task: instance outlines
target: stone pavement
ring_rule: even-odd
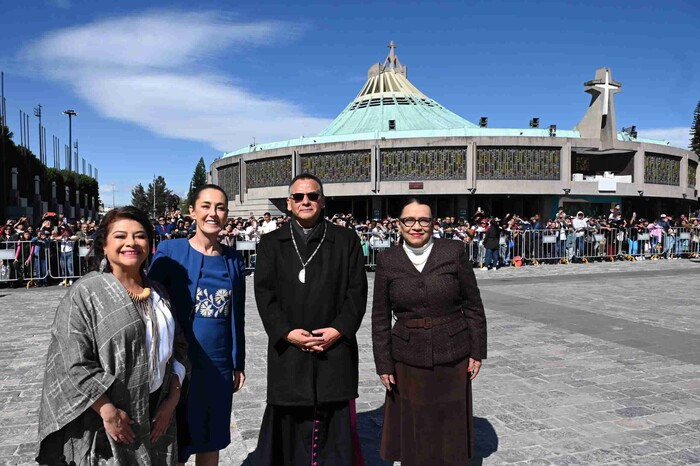
[[[470,465],[526,464],[531,465],[664,465],[700,463],[700,326],[695,325],[700,311],[696,288],[700,274],[700,264],[684,260],[651,262],[529,267],[476,272],[487,312],[490,354],[473,386],[478,458],[471,460]],[[36,442],[36,417],[49,330],[56,304],[66,290],[57,288],[0,291],[0,464],[32,464]],[[222,465],[248,464],[246,457],[254,450],[265,399],[265,336],[254,306],[252,290],[249,286],[247,327],[248,351],[246,388],[235,397],[231,421],[232,445],[222,453]],[[377,456],[384,391],[374,373],[368,317],[360,329],[360,397],[357,401],[359,429],[367,466],[385,465]]]

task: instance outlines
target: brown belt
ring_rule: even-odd
[[[456,312],[445,316],[435,317],[428,317],[416,319],[398,319],[397,322],[408,328],[422,328],[429,329],[435,326],[443,325],[463,318],[462,312]]]

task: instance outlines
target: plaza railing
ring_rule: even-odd
[[[499,239],[498,253],[500,264],[506,266],[583,263],[595,261],[651,260],[700,257],[700,229],[675,228],[666,230],[660,229],[651,232],[643,228],[599,228],[590,227],[577,232],[572,229],[517,230],[512,232],[504,230]],[[396,231],[382,232],[358,232],[363,252],[366,270],[376,270],[377,256],[385,250],[400,243],[400,234]],[[485,232],[476,232],[472,236],[459,232],[452,235],[454,241],[463,241],[467,259],[479,268],[485,264],[486,250],[484,244]],[[258,237],[249,238],[243,234],[236,238],[235,248],[241,253],[248,271],[253,271],[256,266]]]
[[[500,256],[506,265],[519,262],[523,264],[562,263],[599,261],[634,260],[651,260],[700,257],[700,228],[676,228],[647,230],[640,228],[597,228],[591,227],[576,231],[570,229],[552,230],[534,230],[518,231],[502,236],[499,249]],[[481,266],[481,255],[471,254],[473,261]]]
[[[52,241],[48,249],[47,260],[47,267],[49,278],[61,280],[65,286],[69,281],[76,280],[88,273],[88,255],[90,248],[88,244],[83,240],[64,239]]]
[[[257,248],[258,240],[250,240],[243,238],[241,239],[237,239],[236,244],[236,250],[240,252],[243,257],[245,265],[246,270],[251,271],[255,269],[257,254]]]
[[[40,282],[45,284],[48,276],[46,254],[47,252],[48,242],[36,240],[30,241],[15,241],[7,242],[2,244],[3,249],[0,249],[0,283],[22,283],[26,282],[28,287]]]

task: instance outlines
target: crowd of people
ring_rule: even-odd
[[[53,280],[64,286],[70,286],[76,278],[83,275],[86,269],[86,264],[80,260],[81,247],[84,253],[91,245],[96,226],[95,221],[86,219],[70,220],[62,215],[50,213],[43,217],[41,224],[33,225],[26,217],[6,220],[0,227],[0,253],[2,260],[0,267],[0,284],[8,284],[15,287],[21,286],[26,279],[37,286],[46,286]]]
[[[434,218],[433,236],[464,242],[472,262],[482,268],[491,269],[513,264],[520,265],[528,261],[558,262],[564,259],[570,262],[616,257],[643,260],[651,256],[674,258],[700,253],[700,212],[693,218],[684,213],[674,216],[662,213],[656,218],[638,217],[635,212],[625,219],[619,205],[615,205],[607,215],[589,216],[581,211],[568,214],[561,208],[554,217],[545,219],[538,214],[528,217],[507,213],[503,216],[489,215],[479,207],[470,219],[460,219],[450,216]],[[351,214],[336,214],[328,219],[336,225],[354,230],[360,237],[368,265],[375,266],[375,253],[401,242],[399,219],[390,217],[379,220],[359,220]],[[262,235],[281,227],[289,221],[289,216],[274,217],[266,212],[263,217],[238,218],[229,221],[219,237],[223,243],[233,247],[237,241],[259,242]]]
[[[630,257],[640,261],[654,255],[665,258],[680,257],[700,253],[700,212],[693,217],[684,213],[673,215],[662,213],[656,218],[641,218],[634,213],[627,217],[623,217],[620,205],[615,205],[607,215],[589,216],[583,212],[567,213],[561,208],[554,217],[544,219],[538,214],[529,217],[508,213],[502,216],[489,214],[480,208],[468,219],[447,216],[434,218],[433,237],[463,241],[473,263],[487,270],[535,260],[539,262],[557,262],[563,259],[572,262],[610,257]],[[26,217],[7,220],[0,228],[0,254],[4,253],[0,267],[0,284],[18,287],[27,282],[42,287],[52,283],[68,286],[85,273],[88,266],[86,256],[97,227],[94,219],[70,219],[60,214],[47,213],[39,225],[32,225]],[[398,219],[390,217],[378,220],[359,220],[351,214],[336,214],[327,219],[335,224],[353,230],[359,235],[368,267],[375,268],[375,253],[401,242]],[[233,247],[240,241],[258,243],[263,235],[276,230],[289,222],[291,217],[287,215],[273,216],[267,211],[262,217],[229,218],[218,236],[220,244]],[[161,241],[180,238],[192,238],[196,232],[196,221],[176,209],[153,220],[154,250]],[[255,268],[254,248],[245,254],[248,268]]]

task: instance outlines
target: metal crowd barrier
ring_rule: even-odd
[[[5,249],[0,249],[0,282],[9,283],[22,283],[26,281],[27,287],[33,286],[41,282],[46,283],[48,275],[46,248],[48,243],[42,243],[36,240],[31,241],[16,241],[4,243]]]
[[[390,246],[396,242],[396,237],[393,232],[389,232],[385,235],[376,235],[371,232],[363,232],[358,233],[365,258],[365,266],[367,269],[372,271],[376,269],[376,258],[378,253],[389,248]]]
[[[76,280],[88,273],[88,263],[87,256],[89,251],[89,247],[83,240],[77,240],[63,239],[58,241],[52,241],[47,252],[47,268],[48,274],[51,278],[62,280],[64,285],[68,284],[69,280]]]
[[[672,228],[667,230],[657,229],[657,233],[638,228],[591,228],[577,232],[570,230],[528,230],[514,233],[507,246],[501,241],[501,258],[506,254],[506,265],[509,258],[521,257],[523,264],[559,263],[599,261],[634,260],[651,260],[700,257],[700,229]]]
[[[690,231],[689,252],[689,258],[695,258],[700,257],[700,229],[695,229],[694,231]]]
[[[3,283],[17,282],[18,278],[15,273],[13,266],[16,250],[16,243],[12,242],[13,243],[6,243],[2,244],[3,247],[7,247],[7,249],[0,249],[0,282]]]
[[[541,230],[519,230],[512,232],[504,231],[499,240],[499,261],[502,266],[532,265],[579,262],[601,261],[670,259],[676,257],[700,257],[700,228],[693,229],[675,228],[668,232],[661,230],[661,235],[657,236],[644,229],[623,228],[597,229],[592,227],[578,233],[571,229]],[[358,233],[365,258],[365,265],[368,270],[376,270],[377,254],[400,242],[399,232],[392,231],[382,236],[373,235],[370,231]],[[485,261],[484,232],[479,232],[463,243],[469,260],[476,266],[483,266]],[[241,252],[245,261],[246,270],[255,270],[257,242],[242,238],[236,240],[236,249]],[[65,278],[61,276],[50,275],[55,278]],[[84,253],[80,251],[80,258],[84,257]]]
[[[629,260],[651,260],[700,257],[700,229],[673,228],[668,230],[660,230],[655,234],[643,229],[622,228],[598,229],[592,227],[580,232],[570,230],[528,230],[503,233],[499,241],[499,262],[505,266],[552,263]],[[38,262],[34,256],[29,264],[18,269],[14,262],[17,246],[0,250],[0,282],[12,282],[21,280],[40,281],[50,278],[67,281],[79,278],[87,272],[87,256],[90,248],[83,241],[68,240],[64,241],[51,241],[45,256],[45,264]],[[367,231],[359,234],[365,258],[365,265],[368,270],[376,270],[377,254],[400,242],[400,234],[392,231],[380,236]],[[483,266],[485,261],[484,232],[479,232],[463,243],[468,259],[477,266]],[[244,257],[246,270],[255,270],[257,241],[237,239],[236,248]],[[28,249],[20,247],[20,255]],[[24,264],[26,258],[22,255],[20,263]]]
[[[257,241],[237,240],[236,243],[236,249],[242,254],[244,261],[246,270],[255,270],[256,259],[257,255],[256,256]]]

